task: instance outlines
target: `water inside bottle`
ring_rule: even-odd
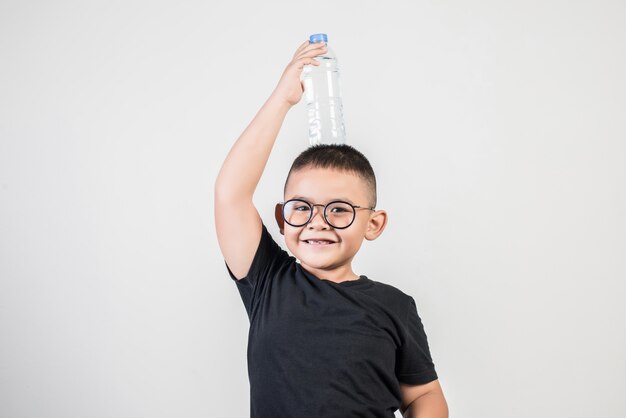
[[[339,83],[339,71],[335,57],[319,56],[315,58],[321,63],[318,67],[305,66],[303,79],[304,89],[304,98],[307,108],[309,127],[309,145],[338,143],[342,144],[346,142],[345,128],[343,118],[343,108]]]

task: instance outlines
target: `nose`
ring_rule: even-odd
[[[321,206],[313,206],[313,213],[312,217],[307,226],[311,229],[322,228],[328,229],[330,227],[324,219],[323,214],[324,208],[320,205]]]

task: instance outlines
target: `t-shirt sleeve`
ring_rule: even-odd
[[[225,264],[231,279],[235,281],[250,320],[257,305],[262,299],[273,280],[280,270],[290,258],[289,254],[279,246],[268,231],[263,223],[262,230],[259,244],[247,275],[238,281],[225,261]]]
[[[404,331],[404,337],[401,346],[397,349],[396,364],[396,373],[398,380],[402,383],[415,385],[428,383],[438,378],[430,353],[426,334],[421,320],[418,314],[415,302],[413,298],[409,296],[410,301]]]

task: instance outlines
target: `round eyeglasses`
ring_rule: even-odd
[[[347,202],[338,200],[329,203],[325,205],[319,204],[313,204],[301,199],[291,199],[281,204],[282,206],[282,215],[285,222],[294,227],[300,227],[309,223],[313,217],[314,207],[319,206],[323,207],[323,218],[327,224],[336,229],[344,229],[349,227],[354,221],[357,209],[375,210],[375,207],[365,207],[353,205]]]

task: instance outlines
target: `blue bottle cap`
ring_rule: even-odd
[[[318,33],[320,34],[316,34],[310,35],[309,40],[310,43],[317,43],[323,41],[327,44],[328,40],[327,34],[323,33]]]

